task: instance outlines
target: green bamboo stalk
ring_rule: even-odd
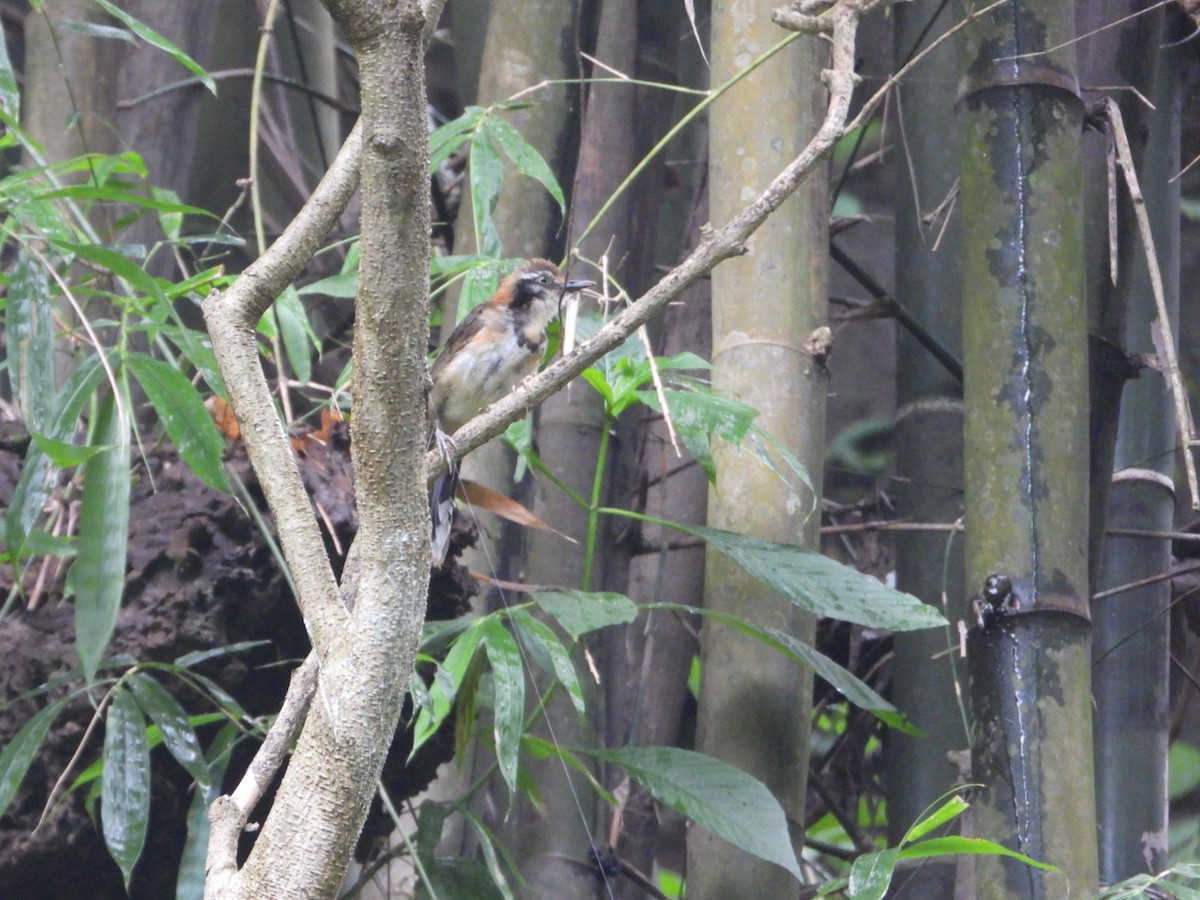
[[[966,567],[968,591],[991,588],[976,600],[981,613],[968,638],[972,729],[972,780],[983,784],[973,808],[975,833],[1062,869],[1048,873],[1011,860],[979,859],[976,870],[978,897],[1088,896],[1097,882],[1091,735],[1090,635],[1087,558],[1088,488],[1087,356],[1081,215],[1080,138],[1083,108],[1075,75],[1073,6],[1048,0],[1018,0],[977,21],[963,32],[960,59],[964,76],[959,104],[963,267],[965,398]]]
[[[713,270],[713,386],[758,408],[760,423],[801,459],[820,493],[827,377],[822,363],[805,352],[806,340],[825,321],[828,205],[826,179],[812,176],[749,241],[749,254]],[[749,771],[774,792],[792,821],[804,821],[812,674],[771,656],[743,636],[705,624],[702,636],[702,680],[699,697],[697,749]],[[825,99],[820,77],[823,50],[817,41],[800,40],[732,88],[710,118],[710,204],[712,221],[726,222],[768,179],[794,158],[814,130]],[[718,488],[709,493],[708,524],[766,538],[816,546],[819,516],[813,513],[815,498],[799,484],[785,489],[777,477],[735,450],[714,446]],[[688,898],[783,897],[795,895],[796,884],[784,870],[740,852],[699,828],[688,837]],[[816,622],[716,554],[707,554],[705,577],[705,606],[783,628],[802,640],[811,640]],[[722,80],[776,37],[770,18],[774,0],[736,0],[712,5],[712,80]]]

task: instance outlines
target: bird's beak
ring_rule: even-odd
[[[566,281],[562,287],[562,291],[565,293],[577,292],[595,285],[595,282],[588,280],[580,280],[578,281]]]

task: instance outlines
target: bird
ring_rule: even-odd
[[[431,422],[431,442],[446,451],[452,435],[489,405],[502,398],[537,370],[544,354],[549,322],[555,317],[566,294],[579,292],[594,285],[592,281],[566,279],[554,263],[535,257],[523,263],[503,279],[498,289],[488,300],[471,310],[452,332],[430,370],[429,410]],[[433,526],[431,553],[435,568],[443,563],[448,546],[457,464],[452,464],[448,472],[435,481],[430,497]]]

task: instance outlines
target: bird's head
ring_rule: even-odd
[[[523,311],[537,319],[547,322],[557,314],[562,299],[565,295],[593,286],[595,282],[583,280],[565,280],[558,267],[545,259],[532,259],[520,266],[503,280],[499,294],[503,296],[514,311]]]

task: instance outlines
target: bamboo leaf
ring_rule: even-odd
[[[158,726],[167,749],[179,764],[192,776],[201,792],[206,793],[209,787],[209,767],[194,731],[185,712],[176,700],[154,679],[143,673],[134,673],[127,682],[143,712]]]
[[[96,454],[113,448],[106,445],[78,445],[63,441],[58,441],[31,431],[31,438],[54,465],[60,468],[69,468],[81,465]]]
[[[0,41],[0,109],[13,123],[20,121],[20,94],[17,79],[4,41]]]
[[[131,692],[119,687],[106,715],[103,774],[101,794],[102,828],[107,849],[123,873],[125,886],[128,891],[133,868],[143,849],[148,825],[150,794],[149,750],[144,718]]]
[[[1057,866],[1039,861],[992,841],[984,839],[953,836],[945,836],[909,844],[900,850],[900,859],[916,859],[955,854],[994,855],[1013,858],[1039,869],[1056,872],[1061,871]]]
[[[901,844],[909,844],[920,839],[924,835],[959,816],[969,808],[969,804],[958,795],[953,795],[936,810],[932,813],[921,818],[909,829]]]
[[[5,540],[10,559],[15,561],[21,554],[29,534],[43,510],[52,488],[51,477],[53,467],[50,458],[35,442],[29,448],[5,518]],[[53,406],[55,412],[49,424],[46,436],[63,442],[73,431],[81,409],[104,375],[98,356],[93,356],[79,366],[69,377],[56,396]]]
[[[51,725],[66,703],[66,699],[61,699],[40,710],[28,719],[0,752],[0,818],[4,815],[16,794]]]
[[[493,216],[494,205],[499,194],[503,177],[503,160],[486,130],[480,129],[473,134],[470,146],[469,181],[476,242],[480,254],[495,257],[501,254],[502,245]]]
[[[786,817],[780,804],[763,784],[748,774],[726,763],[693,751],[664,747],[627,747],[614,750],[577,751],[614,764],[643,785],[662,803],[709,830],[715,835],[747,852],[784,868],[798,880],[802,878],[790,841]]]
[[[523,730],[525,679],[519,648],[513,637],[498,618],[488,617],[482,621],[487,656],[493,674],[494,733],[498,766],[511,792],[516,790],[520,743]]]
[[[512,615],[513,622],[521,632],[527,644],[532,644],[533,652],[541,651],[549,662],[554,674],[567,691],[575,708],[580,715],[585,714],[585,704],[581,685],[567,649],[549,627],[523,610],[515,610]]]
[[[202,84],[215,96],[217,92],[215,82],[208,72],[177,46],[153,29],[107,0],[94,0],[99,6],[149,44],[171,56],[176,62],[193,73]]]
[[[309,342],[316,343],[305,309],[295,289],[289,286],[277,300],[274,308],[279,320],[280,333],[287,358],[298,380],[305,382],[310,381],[312,376],[312,362]]]
[[[4,323],[7,342],[7,366],[13,397],[17,402],[27,428],[33,431],[44,431],[52,414],[47,402],[54,397],[54,337],[53,312],[47,273],[33,256],[19,249],[7,291],[4,312]]]
[[[451,710],[458,690],[465,678],[483,634],[482,619],[463,631],[454,642],[438,670],[428,694],[429,704],[422,706],[413,727],[413,755],[435,733]]]
[[[558,590],[534,593],[531,597],[543,611],[555,618],[573,639],[577,640],[585,633],[612,625],[627,623],[635,619],[638,613],[637,604],[622,594],[611,592],[589,592],[574,590]]]
[[[490,116],[482,119],[482,128],[487,130],[520,173],[533,178],[543,185],[559,205],[560,211],[565,211],[565,200],[562,189],[550,167],[542,156],[510,123],[496,116]]]
[[[677,611],[704,616],[738,630],[761,641],[768,646],[788,656],[798,663],[809,668],[841,693],[848,701],[878,717],[887,724],[908,733],[918,733],[892,705],[856,676],[827,656],[781,630],[757,624],[740,617],[711,610],[673,603],[652,603],[642,606],[645,610],[657,609]]]
[[[457,118],[440,126],[429,137],[430,174],[436,172],[443,162],[465,142],[470,132],[474,130],[486,111],[479,106],[470,106]]]
[[[708,527],[661,522],[677,529],[701,538],[742,566],[748,573],[777,590],[795,604],[819,615],[898,632],[947,625],[946,620],[932,607],[911,596],[888,587],[878,580],[813,551],[793,545],[777,543]]]
[[[221,457],[225,446],[198,391],[183,374],[170,364],[139,353],[127,353],[125,364],[144,390],[181,457],[198,477],[217,490],[229,493],[230,487]]]
[[[900,850],[893,848],[859,856],[852,865],[847,890],[847,896],[856,900],[882,900],[890,884]]]
[[[125,404],[117,404],[111,394],[101,403],[95,438],[111,448],[90,458],[83,467],[84,481],[79,524],[78,553],[69,576],[75,595],[75,627],[77,651],[87,680],[92,681],[114,629],[121,599],[125,574],[130,485],[129,451],[130,441],[129,428],[123,413]]]

